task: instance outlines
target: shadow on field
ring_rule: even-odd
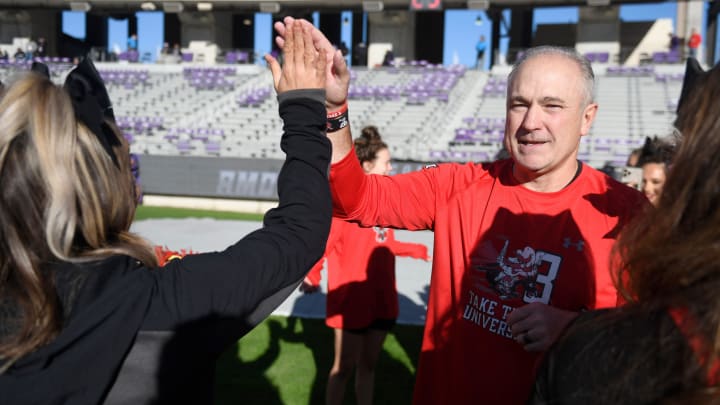
[[[264,339],[268,344],[267,348],[257,357],[251,361],[243,361],[240,357],[242,340],[238,341],[221,355],[216,364],[216,386],[215,390],[216,404],[283,404],[275,386],[263,373],[268,369],[278,360],[280,354],[279,337],[282,326],[276,319],[269,319],[264,322],[268,327],[270,336]]]
[[[271,317],[253,331],[251,336],[244,338],[222,355],[217,364],[216,381],[216,404],[301,405],[325,404],[325,393],[327,378],[333,359],[333,330],[325,325],[324,320],[293,317]],[[375,404],[407,404],[411,402],[415,371],[422,341],[422,326],[410,325],[396,325],[388,335],[377,365],[375,383]],[[355,404],[354,382],[351,378],[348,384],[344,404]],[[314,294],[298,298],[296,305],[305,305],[302,300],[314,300],[318,297]],[[273,368],[273,377],[269,379],[267,370]],[[401,295],[399,300],[412,301]],[[241,344],[243,356],[240,356]]]

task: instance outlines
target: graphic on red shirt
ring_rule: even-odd
[[[497,260],[497,269],[490,268],[486,269],[486,277],[491,286],[499,295],[501,299],[515,298],[521,295],[534,298],[538,295],[536,281],[538,272],[537,267],[542,257],[543,252],[536,253],[531,247],[526,246],[524,249],[515,251],[517,255],[505,258],[509,241],[506,241]]]
[[[553,283],[558,274],[561,258],[554,254],[534,249],[528,245],[521,249],[517,249],[508,256],[508,247],[511,240],[505,240],[502,248],[495,261],[487,264],[483,263],[473,265],[471,274],[472,284],[476,291],[470,290],[468,294],[468,303],[464,306],[463,319],[479,325],[493,333],[512,339],[513,337],[505,321],[510,312],[516,307],[525,303],[540,302],[549,304],[553,288]],[[495,308],[499,308],[503,311],[498,313]],[[499,301],[493,300],[496,295]]]
[[[383,243],[387,240],[388,236],[388,229],[382,227],[376,226],[372,228],[376,233],[375,241],[379,243]]]

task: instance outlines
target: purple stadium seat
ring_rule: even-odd
[[[215,142],[206,142],[205,145],[205,149],[206,153],[211,154],[219,154],[221,149],[221,145],[219,143]]]
[[[249,52],[245,51],[237,51],[236,54],[238,63],[250,63],[251,61]]]
[[[665,63],[667,58],[667,53],[665,52],[654,52],[652,55],[652,62],[658,64]]]
[[[226,53],[225,58],[225,63],[229,64],[233,64],[237,63],[238,59],[236,52],[230,51]]]
[[[459,142],[461,142],[466,141],[471,139],[470,134],[468,129],[463,128],[459,128],[455,130],[455,134],[454,141]]]
[[[681,59],[680,52],[676,50],[675,51],[671,51],[667,53],[666,58],[666,62],[669,63],[681,63]]]
[[[189,153],[193,148],[188,141],[177,141],[176,145],[178,152],[183,153]]]
[[[485,133],[489,133],[491,130],[485,122],[478,121],[475,126],[475,127],[478,132]]]
[[[452,151],[451,154],[452,158],[459,160],[467,160],[468,158],[468,152],[464,151]]]
[[[400,89],[395,87],[390,87],[387,94],[387,99],[392,100],[399,100],[401,96],[401,91]]]
[[[595,152],[606,152],[606,153],[611,151],[611,140],[606,138],[596,138],[595,140],[595,144],[593,148]]]
[[[489,156],[487,152],[476,151],[471,153],[470,157],[473,162],[488,162],[492,160]]]
[[[203,132],[201,134],[198,129],[194,134],[191,134],[191,138],[197,140],[202,140],[203,142],[207,142],[208,140],[208,134]]]

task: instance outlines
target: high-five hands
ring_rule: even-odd
[[[323,48],[316,50],[313,41],[311,27],[291,22],[285,26],[284,35],[285,39],[283,48],[284,62],[282,68],[277,60],[272,55],[264,55],[272,74],[275,88],[278,94],[297,89],[322,89],[326,87],[326,72],[329,68],[328,65],[327,50]]]
[[[291,31],[290,27],[297,25],[309,30],[312,38],[312,44],[317,51],[325,51],[325,56],[327,59],[325,89],[326,87],[326,106],[328,111],[333,111],[338,109],[345,104],[347,100],[350,78],[350,74],[345,59],[340,51],[334,48],[327,38],[309,22],[305,20],[292,18],[288,16],[284,18],[283,22],[275,22],[274,27],[278,34],[275,39],[278,46],[282,49],[289,45],[289,39],[288,35]]]

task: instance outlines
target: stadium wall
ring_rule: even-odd
[[[277,201],[277,180],[283,161],[272,159],[255,159],[208,157],[140,155],[140,177],[144,194],[171,196],[178,196],[265,201]],[[393,161],[394,173],[406,173],[423,168],[427,163],[407,161]]]

